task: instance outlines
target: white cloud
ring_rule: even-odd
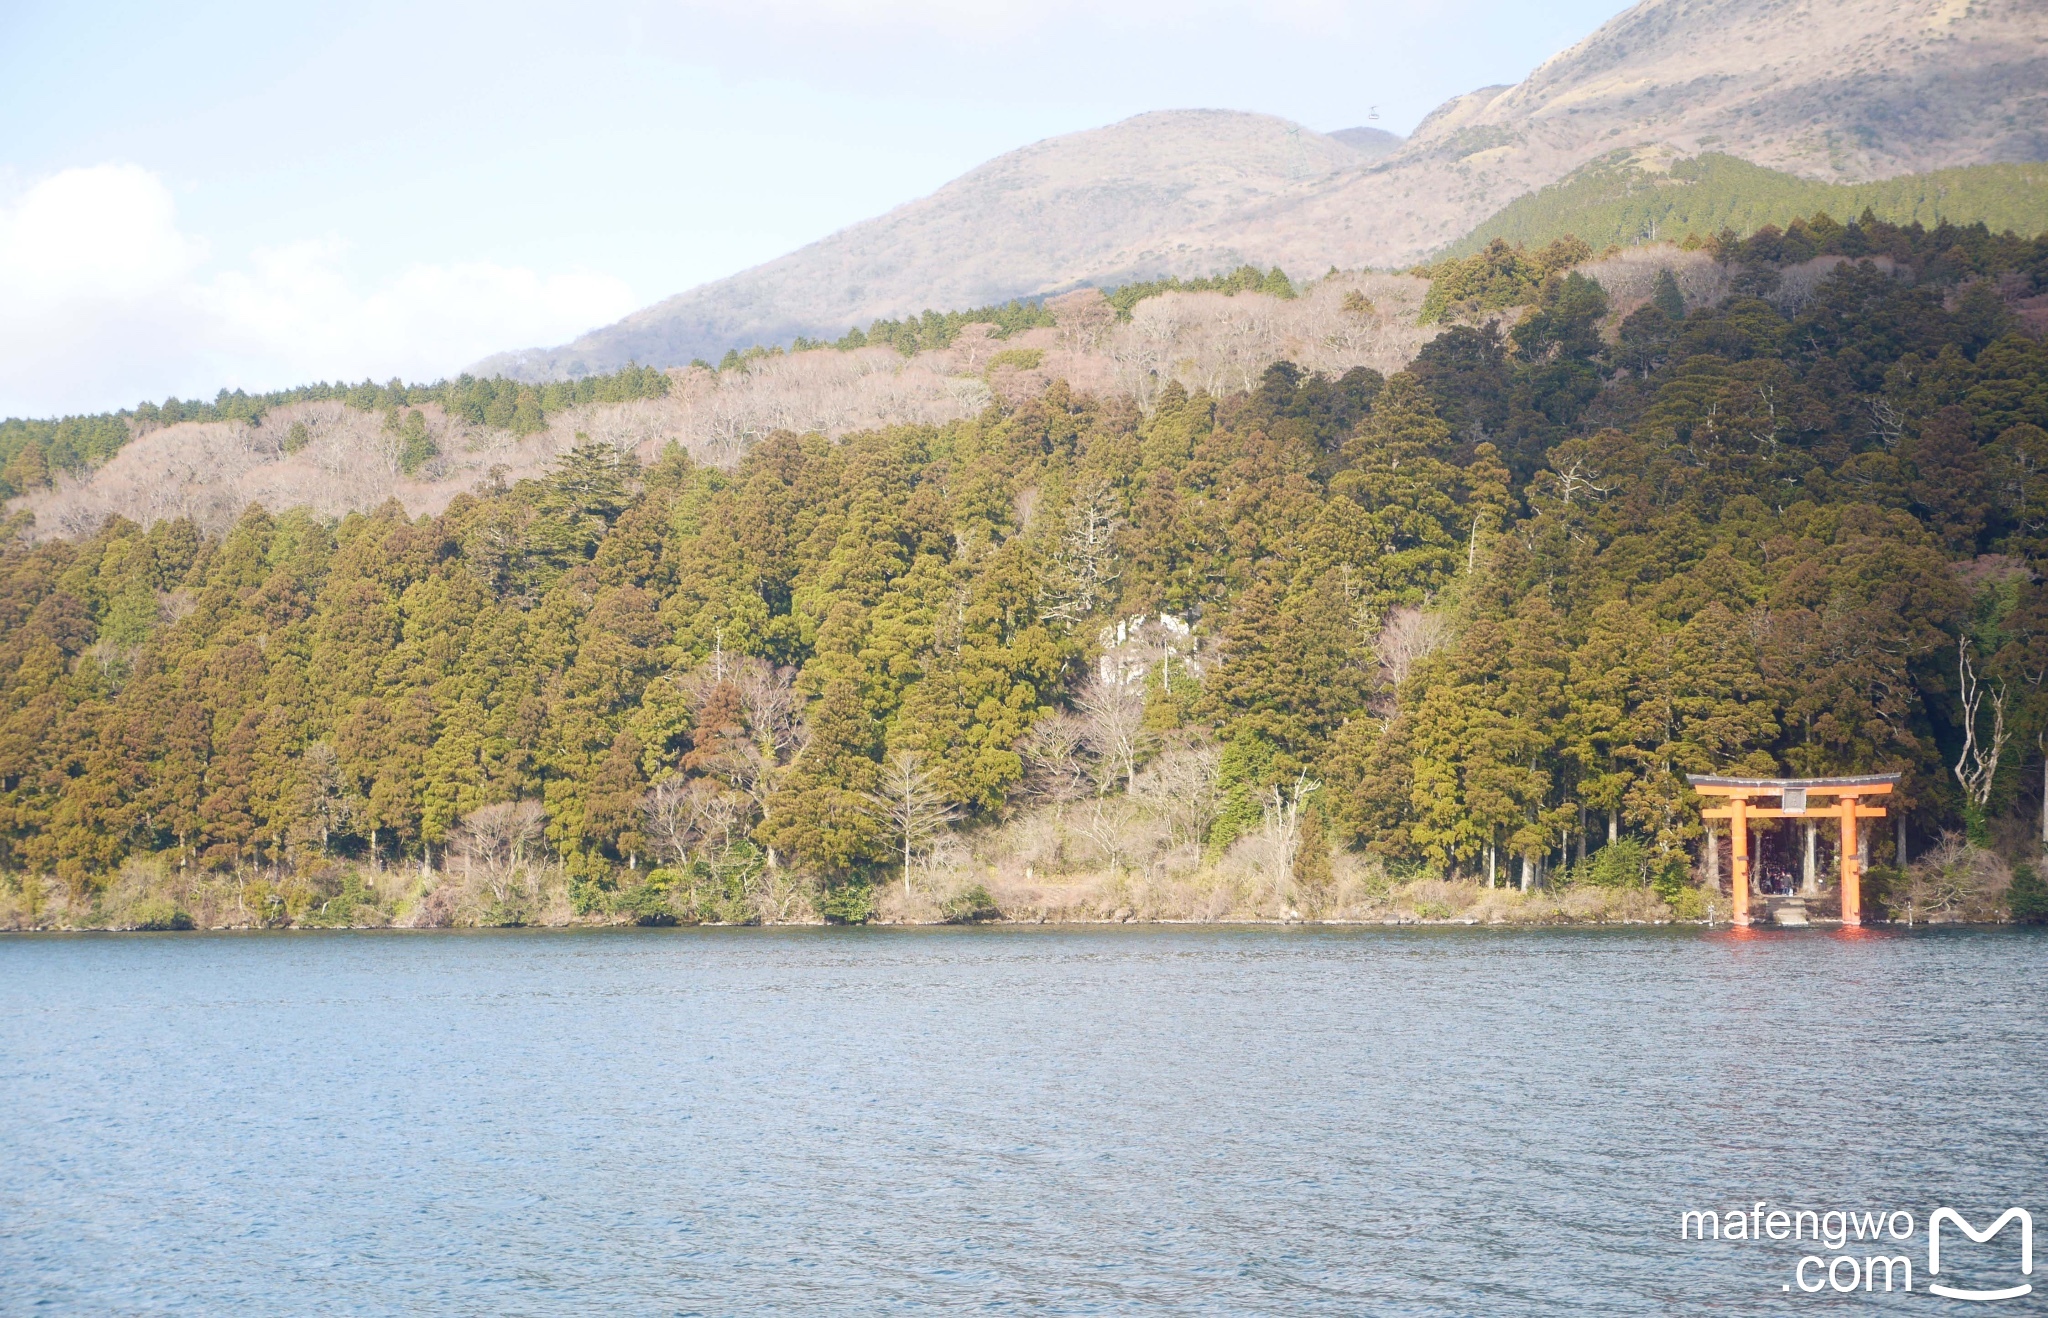
[[[486,262],[413,266],[368,292],[357,289],[343,270],[341,244],[331,241],[299,243],[253,253],[247,270],[226,272],[192,290],[194,304],[208,311],[227,341],[252,360],[270,356],[291,378],[389,376],[423,377],[446,373],[491,352],[511,347],[556,342],[625,314],[635,306],[630,288],[620,279],[588,272],[543,276],[531,270]]]
[[[177,284],[204,256],[204,248],[177,231],[172,196],[154,176],[136,166],[108,165],[65,171],[36,185],[0,216],[0,285],[13,299],[37,310],[57,309],[84,299],[117,299],[161,291]]]
[[[0,415],[45,415],[131,405],[143,397],[208,396],[219,387],[269,388],[318,379],[436,378],[494,350],[563,340],[631,311],[636,301],[625,281],[595,273],[548,274],[486,262],[414,266],[369,287],[350,277],[339,240],[309,241],[254,252],[236,269],[208,270],[206,244],[178,228],[173,194],[154,173],[128,164],[66,170],[39,182],[0,210]]]

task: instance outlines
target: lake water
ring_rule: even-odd
[[[2017,1203],[2048,1224],[2048,941],[2026,930],[1734,936],[1689,930],[1046,929],[640,931],[15,937],[0,945],[0,1311],[143,1314],[877,1312],[1415,1314],[1848,1312],[1861,1302],[1784,1290],[1811,1243],[1679,1241],[1680,1211],[1753,1205],[1912,1211],[1916,1293],[1928,1210],[1950,1203],[1978,1223]],[[2000,1306],[1950,1304],[1919,1293],[1875,1302],[1902,1311],[2038,1312],[2041,1295]],[[1996,1282],[2016,1268],[2002,1241],[1943,1251]]]

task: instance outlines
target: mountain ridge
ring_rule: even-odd
[[[840,334],[847,326],[937,306],[971,306],[1161,275],[1202,275],[1248,263],[1304,275],[1324,270],[1404,267],[1458,241],[1505,207],[1618,149],[1667,160],[1717,152],[1817,181],[1859,182],[1950,166],[2048,160],[2048,9],[2026,0],[1642,0],[1516,83],[1479,88],[1437,106],[1407,139],[1380,155],[1276,117],[1224,110],[1160,111],[1030,145],[990,161],[931,194],[748,271],[680,293],[559,347],[494,355],[472,369],[538,379],[611,371],[631,361],[667,366],[749,345]]]
[[[557,349],[500,354],[471,369],[534,378],[605,370],[611,360],[673,365],[754,343],[786,341],[797,334],[836,336],[852,326],[938,307],[965,307],[1065,292],[1097,279],[1210,274],[1210,256],[1191,261],[1125,254],[1127,228],[1164,214],[1187,226],[1371,162],[1359,149],[1275,116],[1216,110],[1152,111],[1103,128],[1043,140],[991,160],[930,194],[742,273],[677,294]],[[959,254],[935,269],[929,255],[949,247]]]
[[[1406,265],[1456,241],[1510,203],[1619,148],[1674,159],[1716,150],[1773,169],[1830,182],[1859,182],[1950,166],[2048,160],[2048,10],[2017,0],[1912,0],[1884,5],[1862,0],[1643,0],[1510,87],[1480,89],[1439,106],[1392,157],[1316,193],[1261,207],[1231,224],[1163,235],[1177,247],[1227,246],[1290,269]],[[1693,37],[1703,30],[1716,34],[1705,54]],[[1921,114],[1934,99],[1941,113]]]

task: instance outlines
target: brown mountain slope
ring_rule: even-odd
[[[2048,159],[2048,0],[1644,0],[1512,87],[1489,87],[1446,102],[1392,153],[1379,157],[1277,118],[1221,111],[1164,111],[1005,154],[927,197],[765,265],[664,301],[562,348],[492,357],[477,368],[538,377],[613,369],[631,359],[664,366],[797,335],[835,335],[875,317],[970,306],[1141,276],[1210,273],[1248,261],[1309,275],[1326,269],[1403,266],[1460,237],[1519,195],[1556,181],[1594,158],[1624,148],[1649,164],[1710,149],[1815,178],[1844,182],[1974,163]]]
[[[1458,237],[1511,200],[1617,148],[1654,160],[1717,150],[1784,171],[1830,181],[1857,181],[1959,165],[2048,159],[2048,5],[2039,0],[1645,0],[1541,67],[1519,86],[1484,89],[1453,100],[1428,117],[1399,152],[1366,173],[1190,231],[1174,231],[1143,247],[1241,252],[1291,268],[1405,264]]]
[[[1118,255],[1144,234],[1202,227],[1367,166],[1372,158],[1357,149],[1276,117],[1227,111],[1193,110],[1149,113],[1105,128],[1049,139],[997,158],[925,197],[754,269],[665,300],[559,349],[500,355],[477,367],[540,378],[606,370],[631,358],[661,366],[720,356],[728,347],[787,340],[797,334],[837,336],[852,326],[932,309],[966,308],[1128,275],[1207,274],[1213,260],[1237,263],[1225,240],[1208,241],[1198,263],[1149,254],[1132,265]]]

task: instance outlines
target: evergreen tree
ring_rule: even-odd
[[[1651,303],[1670,322],[1683,321],[1686,311],[1685,300],[1673,273],[1668,267],[1659,271],[1653,287]]]
[[[809,712],[809,741],[780,782],[757,834],[762,843],[831,877],[842,877],[888,855],[881,822],[872,802],[880,779],[880,767],[873,757],[876,738],[873,723],[851,682],[840,678],[828,684]]]

